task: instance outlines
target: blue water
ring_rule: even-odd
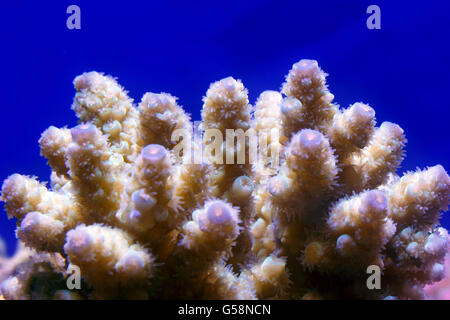
[[[0,5],[0,96],[2,152],[0,158],[0,181],[15,172],[38,176],[43,181],[49,180],[49,172],[45,159],[39,156],[38,137],[49,126],[74,126],[77,120],[70,108],[74,93],[72,81],[75,76],[86,71],[97,70],[115,76],[137,102],[145,92],[168,92],[178,97],[180,102],[196,120],[200,119],[201,99],[211,82],[230,75],[243,80],[253,103],[262,90],[279,89],[291,65],[302,58],[316,59],[329,76],[328,83],[339,104],[344,107],[356,101],[366,102],[375,108],[379,123],[387,120],[397,123],[404,128],[408,139],[407,156],[400,171],[413,170],[440,163],[450,171],[448,125],[449,121],[450,55],[450,4],[445,1],[259,1],[132,1],[47,1],[46,5],[17,0],[3,0]],[[381,10],[381,30],[368,30],[366,26],[366,8],[371,4],[378,4]],[[76,3],[81,9],[81,30],[68,30],[66,26],[66,7]],[[14,221],[8,221],[2,206],[0,214],[0,233],[7,241],[12,252],[14,244]],[[450,214],[443,218],[444,225],[450,228]]]

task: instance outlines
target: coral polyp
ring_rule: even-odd
[[[167,93],[146,93],[137,107],[114,78],[95,72],[82,74],[74,79],[76,93],[72,107],[79,119],[79,125],[71,129],[51,127],[44,131],[39,141],[42,153],[52,170],[50,186],[40,183],[36,178],[14,173],[4,181],[1,194],[8,216],[17,219],[17,235],[22,245],[20,252],[9,260],[2,258],[0,293],[4,299],[383,299],[423,299],[423,288],[441,280],[445,276],[444,257],[448,249],[448,231],[439,226],[439,217],[449,206],[450,178],[444,168],[438,165],[399,176],[396,172],[405,155],[406,136],[398,124],[384,122],[377,127],[374,108],[360,101],[344,109],[337,105],[326,84],[326,75],[315,60],[301,60],[292,67],[280,92],[264,91],[252,107],[243,81],[228,77],[211,84],[204,97],[200,132],[195,132],[189,116],[177,103],[177,98]],[[381,270],[382,286],[374,289],[367,285],[368,270]],[[81,288],[68,288],[69,271],[76,267],[80,270]],[[229,140],[229,132],[264,134],[265,139],[239,141],[238,133]],[[256,140],[258,150],[268,155],[250,163],[252,145]],[[191,151],[200,151],[202,161],[192,161]]]

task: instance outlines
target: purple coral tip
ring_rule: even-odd
[[[208,220],[212,223],[216,225],[220,225],[229,223],[233,218],[232,216],[232,212],[233,208],[232,208],[227,204],[223,201],[217,200],[210,204],[207,209],[206,214]]]
[[[253,191],[254,187],[253,181],[247,176],[241,176],[236,179],[235,180],[232,185],[231,191],[234,196],[241,199],[246,199],[250,196]]]
[[[93,82],[99,75],[97,72],[93,71],[92,72],[88,72],[76,77],[74,81],[74,85],[78,92],[79,91],[88,88],[92,86]]]
[[[450,186],[450,178],[449,176],[442,165],[436,165],[428,170],[428,171],[430,178],[441,182],[446,185]]]
[[[382,212],[387,210],[388,202],[386,195],[381,191],[377,190],[371,190],[363,195],[360,210],[361,213],[365,213],[365,212],[373,210],[377,212]]]
[[[300,110],[302,106],[301,102],[297,99],[292,97],[289,97],[284,100],[281,106],[281,112],[286,115],[294,114],[295,112]]]
[[[148,92],[143,96],[142,101],[143,99],[143,104],[146,105],[151,108],[155,108],[159,106],[165,106],[169,104],[173,104],[175,103],[175,99],[171,96],[168,94],[162,93],[160,94]]]
[[[285,192],[287,188],[287,184],[285,178],[284,178],[280,176],[275,176],[270,179],[268,183],[268,190],[271,195],[275,197],[279,197],[280,196]]]
[[[135,206],[138,210],[147,211],[153,208],[156,203],[156,200],[151,196],[146,193],[144,189],[141,189],[136,191],[132,194],[131,198]]]
[[[88,124],[82,124],[75,127],[70,130],[72,136],[72,140],[77,143],[81,143],[87,141],[92,141],[97,134],[98,134],[98,130],[97,129],[94,125],[90,124],[86,123]]]
[[[295,140],[292,140],[297,144],[303,149],[315,150],[316,149],[320,147],[324,139],[324,138],[323,134],[318,131],[313,130],[309,129],[303,129],[301,132],[296,135]]]
[[[336,248],[341,255],[346,256],[350,255],[355,251],[356,245],[356,244],[352,237],[347,234],[342,234],[344,235],[339,236],[336,242]]]
[[[442,280],[445,276],[445,269],[443,265],[439,263],[435,263],[432,267],[430,272],[430,276],[431,280],[437,282]]]
[[[402,136],[404,132],[402,128],[399,125],[386,121],[381,124],[380,129],[381,130],[391,133],[389,134],[394,137],[398,137]]]
[[[67,233],[67,240],[65,248],[66,252],[68,250],[81,254],[89,247],[90,247],[93,242],[92,236],[89,234],[88,229],[87,231],[85,227],[81,227],[72,230]]]
[[[235,90],[237,82],[234,78],[230,76],[230,77],[225,78],[221,80],[220,81],[220,82],[224,87],[226,90],[231,91]]]
[[[33,229],[34,227],[40,223],[42,214],[39,212],[29,212],[22,221],[20,227],[22,230],[22,231],[26,232]]]
[[[141,153],[143,161],[147,164],[153,165],[161,163],[167,157],[167,153],[166,149],[162,146],[157,144],[150,144],[143,148]]]
[[[118,270],[122,269],[125,272],[131,275],[138,275],[142,273],[144,271],[146,264],[142,256],[137,252],[133,250],[129,250],[120,260],[117,265]]]
[[[315,60],[307,59],[303,59],[293,65],[293,68],[299,71],[307,71],[314,70],[318,68],[318,62]]]
[[[365,122],[371,121],[374,117],[375,116],[375,112],[373,108],[366,104],[360,103],[356,103],[351,106],[351,112],[357,119],[362,121]]]

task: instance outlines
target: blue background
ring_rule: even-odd
[[[0,182],[14,172],[38,176],[42,181],[48,181],[50,172],[44,159],[39,156],[38,138],[48,126],[75,126],[76,117],[70,108],[74,93],[72,81],[75,76],[87,71],[96,70],[115,76],[137,102],[145,92],[169,92],[178,97],[180,102],[196,120],[200,119],[201,99],[211,82],[230,75],[243,80],[253,104],[262,90],[279,89],[293,63],[303,58],[316,59],[329,76],[328,83],[338,102],[343,108],[356,101],[367,102],[376,109],[378,122],[389,120],[403,126],[408,139],[407,156],[400,171],[413,170],[440,163],[449,171],[449,110],[450,4],[446,1],[242,1],[104,1],[42,1],[34,3],[17,0],[2,0],[0,7],[0,102],[1,118],[0,133],[2,144],[0,160]],[[75,3],[81,7],[81,30],[67,30],[66,25],[66,7]],[[2,205],[0,216],[0,233],[7,241],[11,253],[14,245],[14,221],[8,221]],[[372,3],[381,7],[381,30],[367,30],[366,25],[366,9]],[[443,219],[445,227],[450,228],[450,213]]]

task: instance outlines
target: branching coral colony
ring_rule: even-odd
[[[262,149],[280,151],[279,165],[264,162],[233,164],[189,161],[190,152],[175,156],[172,134],[177,128],[192,132],[190,118],[169,94],[146,93],[137,107],[113,78],[94,72],[85,73],[73,80],[77,92],[72,106],[81,122],[73,129],[49,127],[39,141],[42,153],[52,168],[51,184],[48,188],[33,177],[15,174],[3,182],[2,197],[9,217],[17,218],[17,236],[32,251],[0,285],[4,299],[50,298],[63,299],[143,299],[147,298],[180,299],[316,299],[345,298],[350,299],[423,298],[423,285],[439,281],[444,275],[443,261],[447,246],[447,231],[438,226],[440,214],[448,208],[450,179],[443,167],[439,165],[399,177],[395,173],[401,162],[406,141],[403,131],[398,125],[386,122],[375,128],[375,111],[366,104],[356,103],[341,111],[324,83],[326,75],[314,60],[303,60],[293,65],[280,92],[264,91],[253,108],[249,103],[247,91],[241,82],[230,77],[211,84],[204,100],[201,130],[215,130],[225,135],[227,129],[279,129],[279,139],[271,135]],[[71,265],[80,267],[82,281],[80,291],[66,288],[67,270]],[[367,268],[374,265],[381,269],[381,289],[370,290],[367,286]],[[224,150],[234,155],[237,147],[223,143]],[[198,141],[192,136],[192,149],[200,148]]]

